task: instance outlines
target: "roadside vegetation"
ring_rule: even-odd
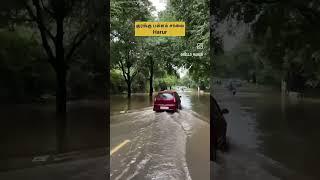
[[[227,2],[221,1],[214,6],[216,12],[212,21],[214,25],[215,42],[214,46],[215,52],[213,60],[214,67],[213,76],[215,77],[230,78],[237,77],[250,82],[274,86],[280,89],[281,85],[286,91],[295,91],[303,93],[307,89],[319,89],[320,85],[320,55],[319,42],[320,38],[319,33],[320,25],[317,20],[320,16],[320,5],[319,1],[309,0],[282,1],[278,0],[266,1],[267,0],[254,1],[244,1],[232,0]],[[232,48],[229,44],[233,44]]]
[[[132,92],[145,92],[152,96],[153,92],[165,88],[169,89],[173,86],[179,84],[194,87],[200,86],[202,84],[201,88],[209,88],[210,65],[209,56],[209,16],[208,1],[185,0],[186,2],[175,0],[168,1],[167,8],[158,14],[158,19],[151,14],[154,8],[148,0],[124,1],[111,0],[111,67],[110,71],[111,75],[111,84],[110,89],[111,93],[125,93],[130,97]],[[134,21],[185,21],[187,28],[185,37],[134,37]],[[204,43],[203,57],[183,57],[179,55],[184,52],[196,52],[197,43]],[[183,68],[188,70],[187,76],[183,78],[179,77],[178,68]],[[193,4],[193,6],[187,5],[188,4]]]
[[[105,38],[105,25],[106,19],[103,8],[103,2],[94,0],[81,0],[77,1],[71,0],[7,0],[1,2],[0,9],[0,74],[1,72],[0,98],[5,107],[9,104],[37,104],[49,102],[55,102],[57,131],[56,134],[58,143],[57,152],[66,152],[67,106],[67,101],[73,99],[81,99],[94,96],[95,97],[104,98],[106,94],[106,81],[108,74],[106,64],[107,59],[106,46],[106,42],[101,43],[101,39]]]

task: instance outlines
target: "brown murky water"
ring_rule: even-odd
[[[157,113],[152,110],[152,97],[151,102],[147,94],[134,94],[129,102],[125,96],[111,96],[111,122],[110,127],[111,133],[111,147],[117,147],[117,145],[129,140],[128,144],[124,146],[115,153],[111,155],[111,170],[110,175],[111,179],[134,179],[138,180],[149,179],[210,179],[209,147],[209,125],[208,121],[209,107],[209,94],[199,94],[191,92],[178,92],[181,97],[182,110],[176,113],[164,112]],[[207,163],[202,162],[206,159]]]
[[[56,153],[56,130],[55,109],[55,105],[51,103],[46,104],[32,104],[10,105],[1,105],[0,118],[2,122],[0,134],[1,145],[0,154],[0,159],[3,159],[19,157],[27,157],[52,153]],[[100,100],[83,100],[68,102],[67,141],[67,147],[69,151],[76,150],[93,149],[99,147],[106,147],[108,138],[105,118],[107,114],[106,102],[102,99]]]
[[[111,114],[115,114],[122,113],[126,111],[135,110],[148,107],[151,107],[153,104],[154,97],[156,94],[151,98],[145,93],[139,93],[141,94],[136,93],[138,94],[133,94],[130,100],[128,99],[126,95],[111,95],[110,101],[111,103],[110,110]],[[182,96],[181,101],[183,108],[186,109],[191,110],[199,114],[204,117],[208,121],[210,115],[210,111],[209,106],[210,108],[209,94],[205,93],[199,94],[197,92],[189,90],[184,92],[181,91],[180,94]]]

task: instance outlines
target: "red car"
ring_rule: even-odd
[[[176,91],[166,90],[164,91],[160,91],[156,97],[155,97],[153,110],[156,111],[173,111],[175,112],[179,110],[177,109],[181,109],[181,102],[180,97]]]

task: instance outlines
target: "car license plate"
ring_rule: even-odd
[[[164,106],[160,107],[160,109],[169,109],[169,107],[162,107]]]

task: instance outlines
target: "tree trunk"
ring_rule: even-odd
[[[57,17],[56,22],[57,26],[57,30],[55,42],[56,54],[56,72],[57,80],[56,101],[56,105],[57,125],[56,129],[57,133],[57,148],[59,153],[66,152],[67,149],[66,144],[66,138],[67,112],[66,108],[67,98],[66,81],[67,71],[67,66],[66,64],[64,55],[65,55],[63,42],[64,38],[63,17]]]
[[[132,79],[128,78],[127,83],[127,95],[129,99],[131,96],[131,80]]]
[[[149,96],[152,97],[153,95],[153,80],[154,68],[154,64],[152,59],[151,58],[150,67],[150,71],[149,84],[150,82],[149,88],[150,86],[149,92]]]
[[[57,123],[56,127],[57,143],[57,150],[59,153],[67,151],[66,150],[66,133],[67,117],[66,104],[67,100],[66,81],[66,71],[64,70],[60,70],[56,72],[57,80],[56,100],[56,109]]]
[[[256,83],[256,75],[255,71],[252,75],[252,81],[255,85]]]
[[[153,95],[153,75],[150,75],[149,80],[150,86],[149,84],[150,87],[149,92],[149,96],[152,97]]]

